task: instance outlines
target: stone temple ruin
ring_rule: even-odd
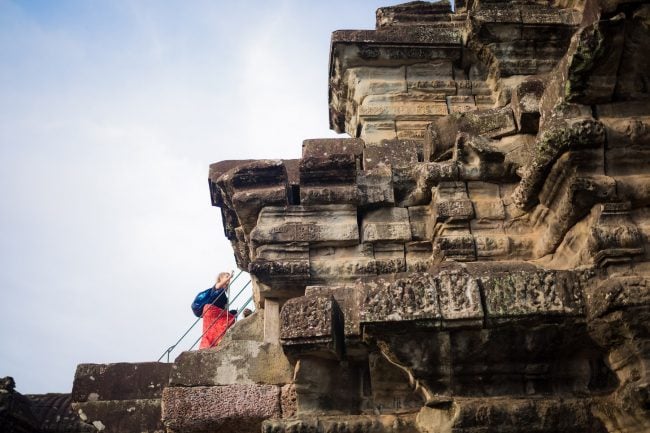
[[[209,183],[212,203],[221,209],[226,237],[231,241],[238,267],[251,273],[258,312],[235,326],[217,349],[182,353],[172,364],[79,365],[71,398],[72,410],[82,418],[66,431],[146,432],[385,433],[649,433],[650,423],[650,4],[640,0],[467,0],[455,4],[416,2],[378,9],[375,30],[335,31],[331,41],[329,80],[330,127],[352,138],[304,140],[301,160],[221,161],[210,166]]]

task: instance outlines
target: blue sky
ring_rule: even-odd
[[[218,209],[210,206],[207,177],[209,163],[227,159],[299,157],[302,139],[335,136],[327,127],[327,68],[330,33],[337,29],[373,28],[375,9],[388,3],[372,1],[64,1],[0,1],[0,294],[0,376],[13,375],[22,393],[69,392],[78,362],[154,361],[194,319],[188,306],[197,291],[208,288],[217,272],[235,267],[230,246],[223,236]]]

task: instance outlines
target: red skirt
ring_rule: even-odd
[[[199,348],[200,349],[215,347],[219,343],[226,331],[235,321],[235,316],[231,314],[227,311],[212,305],[205,305],[203,311],[203,336]]]

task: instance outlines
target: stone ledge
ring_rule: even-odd
[[[143,399],[160,398],[163,387],[167,385],[172,365],[164,363],[150,362],[138,363],[92,364],[79,364],[76,370],[72,393],[72,402]]]
[[[280,387],[273,385],[228,385],[209,387],[169,387],[164,390],[162,401],[162,419],[168,433],[200,433],[210,431],[229,431],[243,433],[259,433],[262,420],[281,417],[280,392]]]
[[[112,433],[131,433],[135,432],[146,433],[161,433],[165,431],[161,421],[161,399],[137,399],[135,400],[120,400],[73,403],[72,408],[83,422],[94,427],[98,431],[104,431]]]
[[[293,370],[279,345],[247,340],[223,342],[214,350],[204,350],[184,352],[176,359],[170,377],[171,386],[208,386],[242,384],[285,384],[291,382]]]

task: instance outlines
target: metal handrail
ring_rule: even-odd
[[[169,362],[170,356],[171,353],[190,332],[203,317],[203,312],[181,336],[176,342],[164,351],[158,359],[157,362],[160,362],[167,355],[167,362]],[[232,280],[227,287],[228,292],[234,282],[239,278],[243,271],[240,271]],[[236,296],[231,302],[229,299],[228,305],[237,298],[250,283],[250,279],[240,290]],[[217,297],[210,305],[214,305],[214,304],[218,299]],[[195,342],[189,350],[190,350],[197,344]],[[250,299],[249,301],[244,305],[248,305],[250,303]],[[237,317],[240,313],[238,311]],[[202,338],[205,333],[200,337]]]

